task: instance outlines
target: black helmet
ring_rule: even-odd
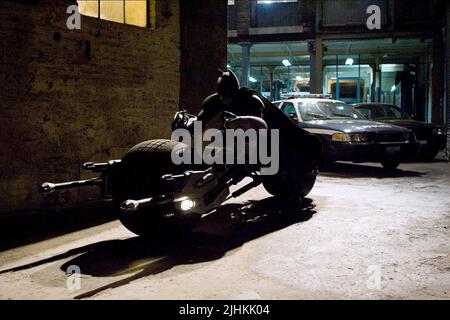
[[[239,91],[240,85],[238,80],[236,76],[231,70],[227,70],[226,72],[221,71],[223,70],[218,69],[218,71],[217,92],[223,97],[228,97],[226,98],[232,97]]]

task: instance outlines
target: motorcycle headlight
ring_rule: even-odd
[[[336,142],[340,142],[359,143],[363,143],[368,141],[368,139],[367,135],[363,134],[354,134],[340,133],[336,133],[332,135],[332,141]]]
[[[435,135],[443,135],[444,133],[443,129],[441,128],[435,128],[432,130],[432,134]]]
[[[180,204],[180,207],[182,211],[188,211],[195,207],[195,202],[191,199],[187,198],[183,200],[182,200]]]

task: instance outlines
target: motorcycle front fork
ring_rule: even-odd
[[[134,212],[143,207],[165,204],[169,202],[180,203],[191,197],[201,199],[204,207],[208,207],[214,204],[219,203],[225,189],[240,182],[246,177],[250,177],[252,181],[232,193],[230,197],[238,197],[261,183],[261,179],[258,173],[247,166],[243,165],[236,165],[234,166],[216,166],[200,171],[188,171],[179,175],[174,175],[168,174],[162,177],[166,182],[174,185],[175,189],[179,189],[179,192],[141,199],[130,199],[123,202],[121,206],[121,210],[128,213]],[[109,179],[111,170],[122,161],[120,160],[112,160],[104,163],[95,163],[89,162],[82,165],[82,169],[101,174],[97,177],[88,179],[57,183],[46,182],[39,186],[39,191],[43,193],[51,193],[55,191],[88,186],[96,186],[100,187],[104,198],[108,198],[110,191]]]
[[[119,164],[122,160],[112,160],[102,163],[96,163],[90,162],[84,163],[81,167],[82,169],[101,174],[97,177],[88,179],[71,181],[67,182],[57,183],[45,182],[39,186],[39,192],[46,193],[51,193],[55,191],[67,189],[83,187],[88,186],[96,186],[100,187],[102,191],[102,195],[106,198],[109,194],[109,173],[113,167]]]

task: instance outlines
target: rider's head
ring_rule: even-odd
[[[219,69],[218,72],[217,91],[221,99],[224,104],[230,104],[234,96],[238,93],[240,85],[238,80],[235,74],[231,70],[227,70],[226,73]]]

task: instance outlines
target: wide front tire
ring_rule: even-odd
[[[145,141],[131,148],[124,157],[112,177],[112,190],[115,209],[122,224],[132,232],[138,235],[148,237],[157,237],[183,233],[192,229],[200,219],[200,215],[181,215],[172,204],[159,205],[149,208],[144,208],[132,213],[125,213],[120,210],[121,204],[126,200],[136,200],[169,193],[173,191],[173,186],[164,181],[161,177],[165,174],[181,174],[186,168],[182,165],[175,165],[171,158],[172,151],[187,147],[183,144],[172,140],[158,139]]]

